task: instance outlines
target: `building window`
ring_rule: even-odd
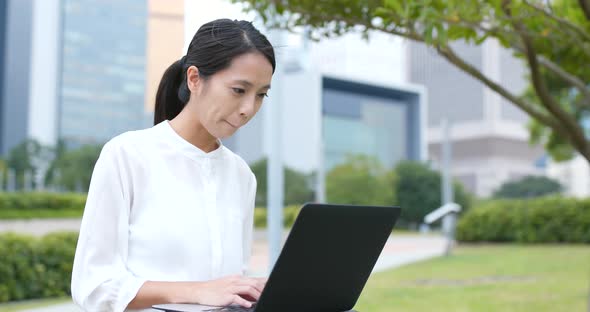
[[[347,155],[366,155],[376,157],[386,168],[391,168],[402,159],[412,158],[410,140],[419,140],[411,129],[412,124],[410,110],[411,102],[384,96],[380,94],[368,94],[351,90],[344,90],[336,88],[324,88],[322,102],[323,110],[323,133],[325,170],[329,170],[345,161]]]

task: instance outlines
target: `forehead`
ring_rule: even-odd
[[[218,71],[219,76],[225,80],[238,81],[245,81],[249,82],[256,87],[260,87],[269,85],[272,78],[273,69],[271,64],[265,56],[257,52],[251,52],[234,57],[231,62],[229,67],[219,72]]]

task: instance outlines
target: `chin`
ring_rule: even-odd
[[[225,139],[231,137],[233,135],[237,132],[237,128],[236,130],[230,131],[221,131],[220,130],[219,135],[215,135],[216,138],[221,139]]]
[[[238,130],[234,128],[227,125],[217,125],[210,127],[206,127],[206,128],[210,135],[216,138],[217,139],[225,139],[232,136],[232,135]]]

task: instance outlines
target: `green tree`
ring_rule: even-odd
[[[49,164],[53,156],[53,148],[43,145],[35,139],[27,139],[13,148],[8,154],[6,161],[7,168],[14,170],[16,175],[16,184],[17,189],[22,189],[24,186],[24,178],[25,172],[30,172],[34,177],[41,170]]]
[[[46,176],[46,184],[59,187],[69,191],[84,192],[88,190],[93,170],[102,149],[102,145],[85,145],[79,148],[71,150],[67,150],[63,149],[51,165]]]
[[[576,150],[590,162],[590,67],[590,2],[586,0],[558,0],[552,1],[530,0],[478,0],[472,1],[454,0],[282,0],[232,0],[246,4],[246,9],[258,12],[267,25],[296,31],[297,27],[304,26],[310,30],[312,40],[324,37],[336,37],[349,32],[360,31],[368,38],[371,31],[381,32],[427,44],[449,62],[520,108],[534,119],[531,131],[533,142],[543,142],[550,152],[560,156],[572,156],[563,152],[568,148]],[[488,39],[494,39],[524,61],[528,69],[531,85],[531,96],[523,96],[513,93],[467,61],[453,49],[453,42],[463,41],[478,46]]]
[[[401,219],[413,227],[423,222],[424,217],[433,210],[441,206],[442,202],[441,187],[441,174],[437,171],[431,169],[426,164],[410,161],[403,161],[397,164],[395,169],[397,180],[395,191],[399,204],[402,208]],[[471,200],[469,195],[460,183],[455,182],[453,186],[454,188],[454,202],[458,203],[464,211],[469,209]]]
[[[4,188],[5,184],[5,177],[7,169],[8,169],[7,165],[6,160],[2,159],[0,159],[0,191]]]
[[[530,198],[543,196],[562,192],[562,186],[559,182],[544,176],[526,176],[516,181],[510,181],[502,184],[498,190],[494,193],[493,197],[498,198]]]
[[[284,199],[285,205],[298,205],[315,200],[314,199],[314,193],[312,189],[312,175],[308,175],[285,166],[284,171],[284,180],[285,184],[284,191]],[[250,165],[251,169],[257,178],[257,183],[256,206],[261,207],[267,207],[267,158],[258,161]]]
[[[395,199],[394,191],[395,177],[391,170],[386,170],[379,162],[376,158],[362,155],[357,155],[353,156],[348,156],[345,162],[336,166],[327,173],[326,180],[326,191],[327,201],[331,203],[341,204],[364,205],[395,205]]]

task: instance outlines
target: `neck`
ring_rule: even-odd
[[[217,149],[219,146],[218,139],[213,136],[209,133],[195,116],[197,115],[189,112],[189,109],[184,109],[180,114],[170,121],[171,126],[182,138],[203,151],[207,153]]]

